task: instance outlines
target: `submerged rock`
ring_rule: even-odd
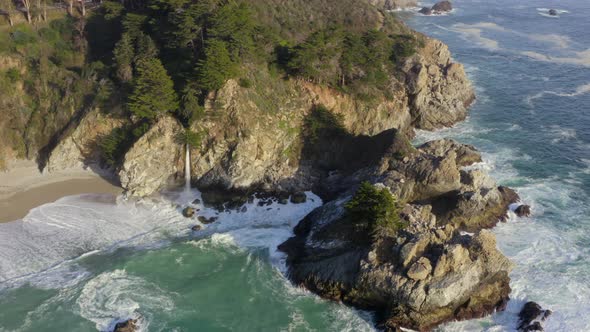
[[[113,330],[113,332],[134,332],[138,330],[137,320],[135,319],[130,319],[123,322],[120,322],[116,324]]]
[[[529,217],[531,214],[531,209],[529,205],[520,205],[514,210],[515,214],[519,217]]]
[[[191,207],[185,207],[182,212],[183,216],[187,218],[191,218],[193,217],[195,213],[195,209]]]
[[[208,218],[204,216],[198,216],[198,220],[202,223],[205,224],[209,224],[213,223],[218,220],[218,217],[212,217]]]
[[[193,225],[195,226],[191,227],[191,230],[195,232],[197,232],[201,230],[203,228],[199,225]]]
[[[550,9],[548,12],[549,15],[553,16],[557,16],[558,14],[557,10],[553,9]]]
[[[291,195],[290,200],[291,203],[298,204],[304,203],[307,201],[307,197],[305,193],[303,192],[298,192]]]
[[[531,301],[526,303],[519,314],[519,325],[518,330],[522,332],[540,332],[544,331],[542,323],[552,314],[552,310],[544,310],[540,305],[536,303]]]

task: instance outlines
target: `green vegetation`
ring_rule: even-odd
[[[202,138],[202,134],[194,132],[189,129],[185,129],[185,130],[177,134],[176,139],[179,144],[183,145],[187,145],[193,148],[196,148],[200,146]]]
[[[396,69],[397,64],[406,57],[414,54],[418,43],[411,35],[388,35],[385,31],[375,30],[370,30],[363,33],[348,31],[342,27],[332,27],[314,33],[302,43],[291,49],[285,61],[284,49],[281,55],[291,73],[321,84],[327,84],[364,97],[374,97],[380,94],[386,94],[391,84],[391,75]]]
[[[312,110],[305,120],[304,125],[304,135],[309,141],[309,143],[314,144],[323,136],[328,136],[332,137],[342,135],[346,135],[347,131],[343,124],[342,117],[331,112],[324,105],[318,105],[312,109]]]
[[[128,108],[136,116],[142,119],[153,120],[163,115],[167,112],[172,112],[177,110],[178,106],[177,96],[174,90],[173,83],[160,61],[156,58],[141,60],[137,67],[137,78],[134,84],[134,88],[133,92],[129,97]]]
[[[400,218],[400,211],[397,201],[387,188],[378,188],[368,182],[363,182],[352,199],[345,205],[346,211],[346,216],[355,226],[360,232],[368,232],[372,235],[374,239],[385,237],[393,236],[400,230],[408,226]]]

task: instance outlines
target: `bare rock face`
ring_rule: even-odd
[[[448,47],[440,41],[425,37],[425,46],[419,53],[407,60],[403,67],[406,76],[406,80],[413,122],[416,128],[430,130],[443,127],[447,127],[465,119],[467,112],[467,108],[476,97],[462,65],[452,61]]]
[[[267,90],[261,89],[257,91],[239,86],[235,80],[231,80],[207,101],[205,118],[194,125],[192,131],[206,133],[201,147],[192,157],[192,176],[201,187],[220,187],[228,189],[241,189],[255,186],[280,191],[297,191],[311,188],[318,179],[303,155],[305,147],[302,137],[304,122],[315,105],[323,105],[333,113],[341,116],[344,126],[353,135],[375,135],[391,129],[396,129],[406,133],[411,131],[411,119],[407,104],[407,99],[404,87],[400,84],[393,93],[396,97],[391,100],[382,100],[374,104],[365,103],[326,87],[322,87],[298,80],[273,80],[264,73],[259,74],[264,76],[261,80],[272,80],[273,84]],[[264,81],[256,84],[265,85]]]
[[[178,171],[177,165],[184,151],[184,147],[177,143],[176,136],[182,129],[181,125],[174,119],[170,117],[163,117],[146,133],[139,139],[125,155],[123,165],[119,173],[122,186],[129,195],[142,197],[150,195],[165,187]]]
[[[50,153],[44,172],[53,172],[71,169],[80,169],[91,164],[98,164],[100,158],[97,144],[99,139],[103,136],[109,134],[113,129],[121,126],[123,122],[120,120],[104,114],[98,109],[94,109],[84,116],[80,123],[72,133],[61,140],[57,146]]]

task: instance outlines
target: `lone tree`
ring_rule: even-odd
[[[353,197],[345,206],[348,218],[355,227],[360,235],[372,235],[373,239],[395,235],[400,230],[407,226],[405,222],[400,219],[399,212],[399,207],[397,201],[387,188],[378,188],[367,182],[363,182]]]
[[[153,59],[145,59],[138,63],[137,70],[137,78],[134,83],[133,91],[129,98],[128,107],[131,112],[139,118],[146,119],[151,121],[168,112],[173,112],[177,110],[179,105],[173,82],[163,66],[159,59],[151,58]]]

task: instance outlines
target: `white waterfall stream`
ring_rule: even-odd
[[[191,186],[191,175],[190,156],[190,148],[189,144],[186,144],[185,163],[185,190],[189,190]]]

